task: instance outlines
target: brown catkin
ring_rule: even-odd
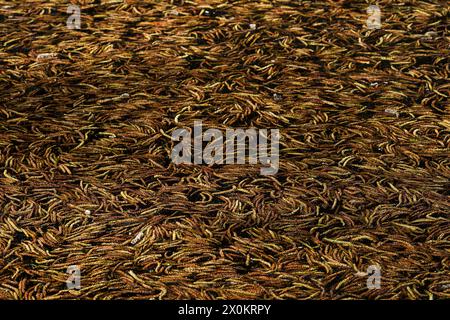
[[[244,1],[201,0],[197,1],[70,1],[81,8],[81,29],[67,29],[67,2],[36,0],[32,2],[0,0],[0,285],[0,299],[450,299],[450,200],[450,153],[448,4],[444,1],[377,1],[381,11],[381,28],[371,29],[366,25],[368,1]],[[171,162],[172,134],[178,128],[192,128],[195,120],[202,120],[204,128],[252,128],[280,130],[280,168],[274,176],[261,176],[259,165],[176,165]],[[81,271],[81,289],[66,288],[67,268],[74,265]],[[368,266],[381,268],[381,288],[369,290],[366,284]]]

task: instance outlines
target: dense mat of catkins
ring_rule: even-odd
[[[67,1],[0,1],[0,299],[311,299],[450,299],[450,155],[448,1],[379,1],[382,28],[371,30],[366,26],[368,1],[237,0],[233,1],[71,1],[81,7],[81,30],[67,29]],[[262,176],[257,165],[174,165],[169,157],[174,144],[170,137],[175,128],[192,127],[194,120],[203,120],[204,127],[280,129],[280,169],[275,176]],[[381,288],[368,290],[366,269],[373,264],[381,269]],[[81,271],[81,289],[67,289],[68,266],[77,265]]]

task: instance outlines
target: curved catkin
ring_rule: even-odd
[[[443,1],[380,1],[368,9],[369,1],[221,1],[217,0],[185,1],[73,1],[70,8],[61,3],[39,0],[29,2],[0,0],[0,273],[0,299],[450,299],[450,153],[448,5]],[[279,129],[279,170],[273,175],[261,175],[261,164],[174,164],[171,159],[173,133],[180,128],[193,132],[194,121],[201,121],[204,129],[254,128],[261,130]],[[70,286],[66,279],[77,276],[80,271],[80,286]],[[371,273],[379,271],[381,279],[371,282]],[[80,26],[76,23],[77,5],[80,10]]]

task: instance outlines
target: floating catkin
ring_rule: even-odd
[[[221,0],[121,1],[0,1],[0,299],[450,299],[450,190],[449,43],[447,1],[377,1],[381,14],[381,26],[369,29],[366,23],[370,1]],[[190,128],[199,119],[207,129],[245,128],[280,129],[280,168],[274,176],[262,176],[258,165],[175,165],[169,156],[174,145],[171,136],[175,129]],[[67,27],[69,4],[80,6],[81,29]],[[81,288],[69,289],[67,269],[75,265],[81,271]],[[377,266],[381,272],[380,288],[370,289],[367,285],[369,266]]]

